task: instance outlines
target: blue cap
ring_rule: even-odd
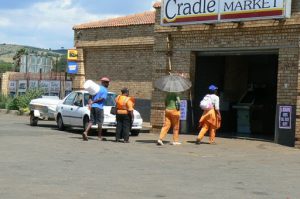
[[[214,85],[210,85],[208,89],[213,91],[218,89],[219,88]]]

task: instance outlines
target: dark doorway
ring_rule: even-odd
[[[194,122],[196,127],[198,120],[203,111],[199,108],[199,103],[203,97],[207,93],[207,89],[210,84],[214,84],[219,87],[220,105],[222,116],[222,126],[217,133],[221,136],[238,136],[260,138],[274,140],[277,88],[277,78],[278,58],[278,54],[263,54],[259,55],[221,55],[215,56],[205,55],[198,55],[196,62],[195,89],[195,94],[193,102],[195,120]]]

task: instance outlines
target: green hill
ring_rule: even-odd
[[[18,45],[10,44],[0,44],[0,61],[11,63],[13,63],[13,58],[17,51],[23,48],[24,48],[29,52],[35,53],[38,54],[45,54],[49,56],[54,56],[59,55],[66,54],[66,50],[55,50],[43,49],[34,47]]]

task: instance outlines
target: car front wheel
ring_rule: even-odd
[[[61,131],[63,131],[65,128],[62,117],[60,116],[62,115],[58,115],[57,122],[58,129]]]
[[[30,114],[30,125],[33,126],[37,126],[38,122],[38,120],[39,118],[34,116],[33,114]]]

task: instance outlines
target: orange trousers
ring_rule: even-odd
[[[210,133],[210,137],[209,139],[210,143],[214,143],[215,142],[216,128],[213,128],[211,124],[207,122],[203,122],[202,127],[197,138],[197,140],[201,141],[204,136],[207,132],[209,129]]]
[[[165,119],[164,124],[161,130],[159,138],[161,140],[163,140],[166,136],[171,126],[172,128],[173,126],[173,140],[174,142],[178,142],[179,138],[179,134],[180,118],[180,111],[174,110],[170,110],[166,109],[165,112]]]

